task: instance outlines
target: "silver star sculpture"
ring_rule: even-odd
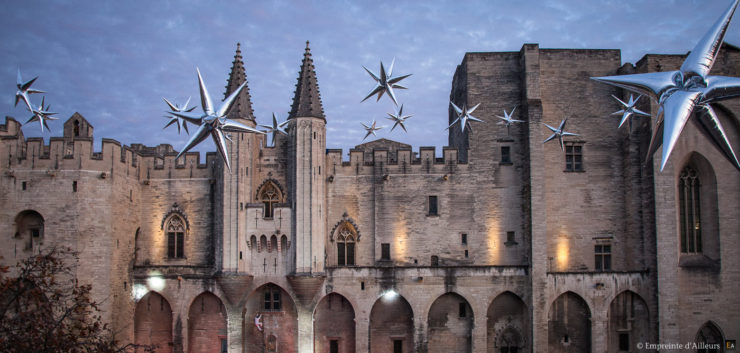
[[[740,170],[740,164],[718,117],[710,104],[720,100],[740,96],[740,78],[708,75],[714,63],[726,32],[739,1],[735,0],[693,49],[677,71],[645,73],[618,76],[598,77],[592,79],[638,93],[648,95],[659,103],[659,108],[655,126],[648,151],[648,160],[662,143],[662,158],[660,167],[662,171],[684,127],[698,106],[704,114],[698,114],[692,119],[734,166]],[[662,129],[662,135],[658,134]]]
[[[171,114],[181,118],[190,123],[199,126],[198,130],[194,134],[186,144],[182,151],[177,155],[176,159],[204,140],[210,135],[215,143],[217,149],[228,169],[231,170],[226,143],[227,138],[230,142],[231,140],[224,132],[251,132],[265,134],[263,132],[226,118],[225,116],[233,105],[237,96],[245,86],[246,82],[241,85],[226,98],[221,104],[218,109],[214,109],[208,92],[198,69],[197,70],[203,114],[196,114],[188,112],[176,111],[172,111]]]
[[[38,76],[24,83],[21,77],[20,69],[18,69],[17,76],[17,87],[18,89],[15,96],[15,107],[21,99],[23,100],[27,107],[29,111],[35,111],[31,104],[28,95],[36,93],[46,93],[43,91],[29,88],[35,81],[38,77]]]
[[[393,89],[407,89],[407,88],[398,84],[402,80],[412,75],[411,74],[392,78],[392,72],[395,60],[394,58],[386,74],[386,72],[382,61],[380,64],[380,70],[379,75],[376,75],[363,66],[366,71],[376,82],[376,87],[362,100],[363,102],[372,96],[377,94],[377,102],[385,92],[397,107],[398,105]]]
[[[542,143],[546,143],[551,140],[557,137],[559,141],[562,152],[564,149],[563,136],[579,136],[578,134],[567,132],[564,129],[567,121],[567,117],[566,119],[562,120],[558,128],[555,128],[547,124],[542,123],[554,133]]]
[[[465,127],[468,126],[471,131],[473,127],[470,125],[470,121],[483,122],[483,121],[471,115],[477,108],[481,103],[477,104],[469,109],[468,109],[464,103],[462,109],[457,106],[452,102],[450,102],[456,112],[458,116],[445,130],[449,129],[457,123],[460,123],[461,132],[465,133],[464,132]]]
[[[181,126],[186,132],[189,136],[189,133],[186,121],[182,118],[177,116],[169,115],[164,117],[171,119],[167,124],[163,129],[164,129],[174,124],[176,124],[178,131],[179,135],[181,131]],[[190,101],[190,96],[184,105],[179,106],[170,102],[170,101],[163,97],[163,99],[169,107],[172,112],[192,112],[196,107],[187,108]]]
[[[45,98],[42,98],[41,105],[36,109],[31,109],[31,113],[33,114],[29,120],[25,124],[31,123],[32,122],[39,121],[41,128],[42,134],[45,126],[47,130],[51,130],[48,125],[47,120],[58,120],[57,118],[50,116],[58,113],[49,111],[51,105],[44,107],[45,102]]]
[[[396,126],[400,126],[406,133],[407,131],[404,124],[407,119],[411,117],[412,117],[412,115],[408,115],[404,116],[403,113],[403,103],[400,108],[396,114],[386,113],[389,115],[388,120],[394,121],[394,125],[391,129],[392,132]]]
[[[375,132],[384,128],[383,126],[379,127],[376,127],[376,122],[377,121],[373,120],[370,126],[366,125],[363,123],[361,123],[366,131],[367,132],[363,139],[364,140],[370,135],[377,136]]]
[[[524,122],[523,120],[519,120],[513,119],[513,114],[516,108],[515,106],[510,113],[507,113],[505,109],[504,112],[504,116],[495,116],[498,118],[502,120],[503,121],[498,122],[498,125],[504,124],[507,128],[507,130],[510,134],[510,126],[515,123],[519,123]]]
[[[258,125],[267,129],[266,133],[272,133],[272,145],[275,146],[276,138],[277,134],[279,133],[284,135],[287,136],[287,132],[283,129],[283,126],[287,125],[288,121],[283,122],[279,124],[278,123],[274,113],[272,115],[272,125]]]
[[[629,121],[629,127],[631,131],[631,117],[639,115],[650,117],[650,114],[644,112],[636,108],[636,104],[642,96],[640,94],[635,100],[633,96],[634,95],[630,95],[628,102],[625,102],[613,95],[612,95],[623,107],[622,109],[616,112],[612,113],[612,115],[617,115],[622,114],[622,118],[619,124],[620,129],[626,121]]]

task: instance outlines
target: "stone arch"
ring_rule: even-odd
[[[453,292],[449,292],[438,297],[432,304],[428,314],[428,352],[436,353],[457,352],[472,352],[472,330],[474,322],[474,316],[472,308],[467,300],[459,294]]]
[[[697,353],[720,353],[724,352],[724,336],[718,325],[711,321],[708,321],[701,326],[697,332],[695,341],[698,345],[703,343],[702,348],[697,349]]]
[[[270,238],[269,251],[278,251],[278,243],[277,236],[273,234]]]
[[[634,351],[638,342],[650,342],[650,327],[651,327],[648,307],[645,301],[637,294],[629,290],[625,290],[620,293],[612,300],[607,314],[608,320],[607,328],[608,332],[607,341],[607,352]]]
[[[260,236],[260,241],[258,251],[261,252],[267,250],[267,238],[264,234]]]
[[[150,291],[138,301],[135,308],[134,321],[134,343],[144,345],[156,345],[156,353],[172,352],[173,345],[172,334],[172,326],[173,316],[170,304],[163,296],[156,292]]]
[[[257,241],[256,235],[252,234],[250,238],[249,246],[251,250],[259,250],[258,246]]]
[[[526,304],[519,296],[509,291],[505,291],[497,296],[490,304],[487,311],[487,353],[508,353],[525,352],[529,351],[529,334],[530,330],[529,315]]]
[[[551,304],[548,315],[548,352],[591,352],[591,312],[588,305],[584,299],[574,292],[568,291],[557,297]]]
[[[246,353],[256,353],[269,352],[268,348],[271,343],[268,338],[275,335],[275,351],[291,353],[297,352],[297,338],[298,334],[297,327],[297,311],[295,303],[289,293],[273,282],[268,282],[258,287],[247,297],[244,314],[245,329],[244,336],[244,345]],[[263,332],[259,330],[255,322],[259,314]]]
[[[314,324],[314,352],[319,353],[330,353],[334,344],[339,352],[355,352],[355,311],[350,301],[339,293],[329,293],[321,299],[315,308],[313,316]]]
[[[402,348],[402,352],[414,352],[414,316],[412,308],[406,299],[396,292],[389,291],[376,300],[371,310],[369,335],[371,353],[376,353],[393,352],[395,344],[400,344]]]
[[[16,251],[33,252],[34,248],[39,249],[37,248],[43,244],[44,236],[44,218],[40,213],[34,210],[24,210],[15,217],[15,225],[14,238]]]
[[[280,239],[280,246],[281,252],[285,253],[289,248],[289,243],[285,234],[283,234]]]
[[[695,262],[708,258],[718,263],[720,259],[719,229],[717,183],[714,169],[708,159],[696,151],[689,153],[677,171],[676,179],[676,201],[678,245],[678,250],[681,255],[680,264],[684,266],[700,265],[709,266],[713,263],[700,264]],[[699,257],[695,257],[690,255],[704,255]]]
[[[218,352],[223,344],[222,340],[227,340],[227,313],[222,301],[217,296],[210,292],[204,292],[199,295],[192,301],[188,311],[188,351],[192,353],[205,352]]]
[[[263,212],[263,218],[272,218],[274,214],[274,209],[278,203],[285,203],[285,196],[286,194],[278,181],[272,178],[264,180],[257,190],[255,199],[264,205]]]

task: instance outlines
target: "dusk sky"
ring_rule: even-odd
[[[179,151],[189,138],[172,127],[164,130],[166,106],[162,96],[181,104],[191,96],[191,106],[199,103],[196,70],[198,66],[214,100],[221,100],[237,44],[240,41],[255,114],[259,124],[269,124],[273,111],[281,122],[287,118],[306,41],[310,41],[327,122],[327,147],[347,149],[363,142],[364,131],[360,123],[375,120],[384,128],[377,135],[415,146],[443,146],[447,144],[446,124],[452,75],[466,52],[519,51],[523,43],[539,43],[541,48],[595,48],[622,49],[622,62],[636,62],[646,53],[683,54],[690,50],[729,5],[729,0],[703,1],[598,1],[594,0],[498,1],[285,1],[8,1],[0,13],[0,112],[24,123],[31,116],[21,104],[14,108],[16,72],[19,67],[25,81],[39,75],[33,87],[48,92],[31,96],[32,104],[38,105],[44,95],[60,120],[48,122],[53,131],[42,134],[37,123],[24,126],[24,136],[62,136],[62,123],[76,111],[86,117],[95,128],[96,149],[102,137],[112,138],[125,144],[142,143],[151,146],[167,142]],[[394,75],[414,74],[401,83],[410,89],[395,92],[406,113],[414,116],[407,121],[408,135],[398,128],[390,134],[391,122],[384,118],[396,108],[387,97],[360,102],[374,87],[374,82],[361,66],[377,72],[381,60],[387,65],[395,58]],[[724,40],[740,46],[740,26],[732,24]],[[210,140],[193,150],[216,151]]]

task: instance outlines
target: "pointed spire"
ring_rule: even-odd
[[[316,117],[325,119],[323,108],[314,66],[308,41],[306,41],[306,48],[304,54],[293,101],[290,113],[288,119],[299,117]]]
[[[226,90],[224,95],[224,99],[227,97],[243,83],[247,80],[243,61],[240,48],[240,43],[237,43],[237,47],[229,77],[227,81]],[[236,101],[227,115],[228,119],[243,119],[254,120],[253,109],[252,110],[251,96],[247,85],[239,94],[236,99]]]

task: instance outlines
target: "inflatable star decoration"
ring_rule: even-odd
[[[561,150],[565,151],[564,150],[563,136],[580,136],[577,134],[564,131],[565,125],[567,121],[567,117],[566,119],[562,120],[558,128],[555,128],[547,124],[542,123],[549,129],[554,133],[543,142],[543,144],[557,137],[559,141]]]
[[[740,96],[740,78],[708,75],[722,45],[725,34],[740,0],[735,0],[699,42],[684,61],[679,70],[673,71],[601,77],[594,77],[593,80],[619,87],[640,94],[648,95],[659,103],[659,108],[647,156],[651,157],[661,144],[663,145],[660,170],[663,170],[686,123],[691,119],[736,168],[740,169],[740,164],[721,123],[711,104],[717,101]],[[696,111],[701,114],[692,114]]]
[[[398,105],[393,89],[406,89],[406,87],[399,85],[398,82],[412,75],[411,74],[392,78],[392,72],[395,60],[394,58],[386,74],[386,72],[383,64],[381,61],[379,75],[376,75],[363,66],[363,67],[367,72],[376,82],[376,87],[362,100],[363,102],[372,96],[377,94],[377,102],[385,92],[397,107]]]
[[[404,116],[403,113],[403,103],[400,108],[396,114],[387,113],[389,116],[389,118],[385,118],[395,122],[391,130],[392,131],[396,126],[400,126],[406,133],[407,131],[404,124],[407,119],[411,117],[412,117],[412,115],[408,115]]]
[[[221,104],[218,109],[214,109],[211,100],[200,73],[197,69],[203,115],[186,112],[171,111],[171,114],[181,118],[190,123],[199,126],[198,129],[186,144],[182,151],[177,155],[176,159],[204,140],[210,135],[214,142],[221,157],[229,170],[231,170],[226,141],[231,139],[224,132],[251,132],[265,134],[263,132],[226,118],[227,113],[236,100],[237,96],[245,86],[246,82],[241,85],[228,96]]]

